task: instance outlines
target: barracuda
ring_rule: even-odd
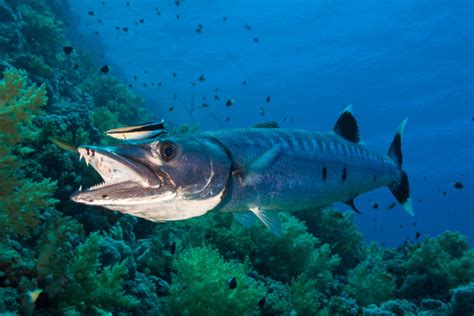
[[[280,129],[274,124],[264,124],[251,128],[201,132],[187,135],[168,135],[152,141],[108,147],[80,146],[77,150],[82,158],[100,174],[104,182],[88,189],[78,191],[71,197],[75,202],[100,206],[157,222],[187,219],[202,215],[210,211],[232,212],[237,220],[245,226],[250,227],[259,219],[277,235],[281,230],[278,212],[314,209],[324,207],[335,202],[344,202],[358,212],[353,200],[360,194],[382,187],[388,187],[406,212],[413,215],[407,174],[402,170],[401,139],[406,120],[400,125],[387,154],[378,154],[367,149],[360,141],[358,126],[349,106],[343,111],[331,132],[313,132],[300,130]]]

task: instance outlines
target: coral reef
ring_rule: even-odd
[[[472,315],[474,311],[474,252],[465,237],[453,231],[388,250],[375,244],[367,245],[353,222],[352,214],[332,208],[281,215],[283,233],[276,237],[260,223],[246,230],[228,214],[210,213],[202,217],[180,222],[156,224],[116,213],[70,203],[68,197],[80,184],[97,181],[96,175],[77,161],[73,154],[62,152],[49,141],[49,137],[59,137],[74,144],[106,142],[101,133],[110,128],[146,120],[143,101],[116,78],[102,73],[78,47],[67,56],[62,48],[73,44],[64,35],[64,24],[56,13],[67,11],[62,1],[32,0],[0,0],[0,71],[4,72],[0,86],[0,271],[0,314],[47,314],[224,315]],[[26,298],[29,292],[38,289],[43,293],[41,303]],[[195,127],[173,128],[174,132],[193,132]]]
[[[178,309],[182,315],[229,315],[258,314],[258,301],[264,297],[265,291],[263,284],[249,277],[250,268],[247,263],[226,262],[217,251],[204,247],[196,247],[181,252],[173,261],[173,269],[177,272],[173,273],[167,310],[170,315]]]

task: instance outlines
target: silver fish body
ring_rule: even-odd
[[[281,146],[277,155],[272,163],[259,175],[260,179],[254,184],[245,184],[240,177],[232,177],[229,185],[226,199],[218,208],[223,211],[246,211],[255,207],[276,211],[291,211],[302,210],[325,206],[338,201],[349,201],[358,195],[380,187],[389,186],[400,178],[400,171],[395,162],[386,155],[375,153],[370,151],[362,145],[351,143],[333,132],[323,133],[273,128],[249,129],[242,129],[203,133],[203,137],[210,137],[218,140],[228,151],[235,166],[245,166],[275,146]]]
[[[413,214],[407,175],[402,169],[401,139],[406,120],[400,126],[387,154],[374,153],[360,143],[358,125],[349,107],[341,115],[332,131],[326,133],[276,128],[274,123],[263,124],[250,128],[203,132],[181,135],[168,135],[152,141],[108,147],[80,146],[78,151],[83,158],[96,169],[105,183],[74,193],[72,199],[79,203],[101,206],[154,221],[180,220],[202,215],[210,211],[233,212],[237,220],[249,228],[258,218],[277,235],[281,231],[277,212],[313,209],[323,207],[335,202],[345,202],[358,212],[354,204],[354,198],[363,193],[382,187],[388,187],[407,213]]]

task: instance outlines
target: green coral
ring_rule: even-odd
[[[135,94],[116,78],[97,73],[97,74],[89,76],[81,85],[81,89],[88,92],[93,98],[94,103],[98,108],[103,107],[118,115],[118,121],[125,123],[137,123],[135,119],[147,120],[142,110],[143,100]]]
[[[366,256],[364,238],[354,223],[353,218],[354,213],[352,211],[342,213],[338,210],[334,208],[328,208],[321,210],[318,209],[298,212],[297,217],[303,219],[308,227],[308,231],[314,234],[323,243],[329,244],[334,254],[337,254],[341,261],[337,269],[338,272],[344,272],[348,269],[352,268]]]
[[[4,74],[4,78],[0,83],[0,184],[0,220],[2,224],[0,231],[0,238],[8,233],[20,234],[27,237],[34,228],[39,224],[42,210],[46,210],[52,207],[56,201],[51,197],[56,187],[54,182],[47,179],[37,182],[18,176],[22,163],[18,155],[31,151],[22,141],[30,140],[36,135],[35,130],[31,125],[34,115],[39,113],[41,108],[47,102],[45,88],[27,84],[26,74],[16,70],[7,70]]]
[[[73,256],[66,267],[66,273],[67,280],[63,293],[58,294],[57,298],[63,303],[59,304],[64,308],[70,306],[80,306],[84,312],[93,310],[94,307],[109,311],[113,311],[116,307],[130,308],[138,304],[138,300],[133,296],[125,294],[122,287],[122,278],[128,272],[125,262],[111,266],[101,267],[99,260],[99,243],[101,236],[97,233],[93,233],[87,238],[85,242],[76,248]]]
[[[405,272],[408,276],[405,280],[402,289],[403,295],[409,298],[432,295],[437,292],[447,297],[449,289],[466,284],[474,279],[474,252],[468,242],[466,237],[460,234],[447,231],[435,238],[427,237],[422,243],[409,245],[406,260],[403,265]]]
[[[389,299],[394,297],[396,286],[393,275],[387,272],[386,265],[383,260],[381,251],[374,245],[372,245],[368,257],[354,268],[348,271],[347,277],[348,283],[344,290],[357,300],[363,307],[371,304],[379,304]]]
[[[318,284],[316,280],[309,278],[304,272],[291,282],[290,288],[292,300],[296,310],[299,315],[316,315],[320,312],[325,301],[325,297],[318,289]]]
[[[248,315],[258,314],[258,302],[265,294],[264,286],[247,275],[249,269],[247,264],[242,264],[231,262],[226,262],[217,251],[206,247],[196,247],[182,252],[173,262],[173,267],[175,271],[173,275],[167,312],[171,315],[179,310],[181,315]],[[228,284],[231,277],[236,279],[236,287],[231,289]]]
[[[246,229],[234,220],[230,214],[214,214],[177,224],[181,227],[184,226],[187,233],[183,238],[186,244],[197,245],[196,243],[205,243],[214,245],[228,258],[237,258],[242,261],[248,256],[254,267],[262,274],[280,281],[286,282],[308,270],[312,277],[320,278],[320,282],[328,283],[332,278],[332,272],[339,264],[339,256],[331,254],[329,245],[321,245],[318,239],[306,231],[306,226],[291,214],[280,214],[282,229],[282,234],[277,237],[261,223],[250,229]]]

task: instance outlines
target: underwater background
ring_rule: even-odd
[[[110,1],[0,0],[0,137],[0,314],[83,315],[474,315],[474,208],[473,193],[474,11],[472,1],[220,1],[212,0]],[[365,194],[355,201],[363,215],[354,214],[346,205],[281,215],[284,233],[277,238],[262,225],[246,230],[227,214],[210,214],[182,222],[154,223],[106,210],[72,203],[68,198],[80,185],[89,186],[99,181],[95,172],[78,161],[78,156],[61,150],[50,141],[56,137],[76,145],[112,143],[103,134],[107,129],[162,119],[178,132],[243,127],[274,120],[283,128],[329,131],[342,110],[352,103],[366,147],[384,154],[401,119],[409,117],[403,140],[404,168],[408,171],[415,210],[414,218],[402,211],[385,188]]]

